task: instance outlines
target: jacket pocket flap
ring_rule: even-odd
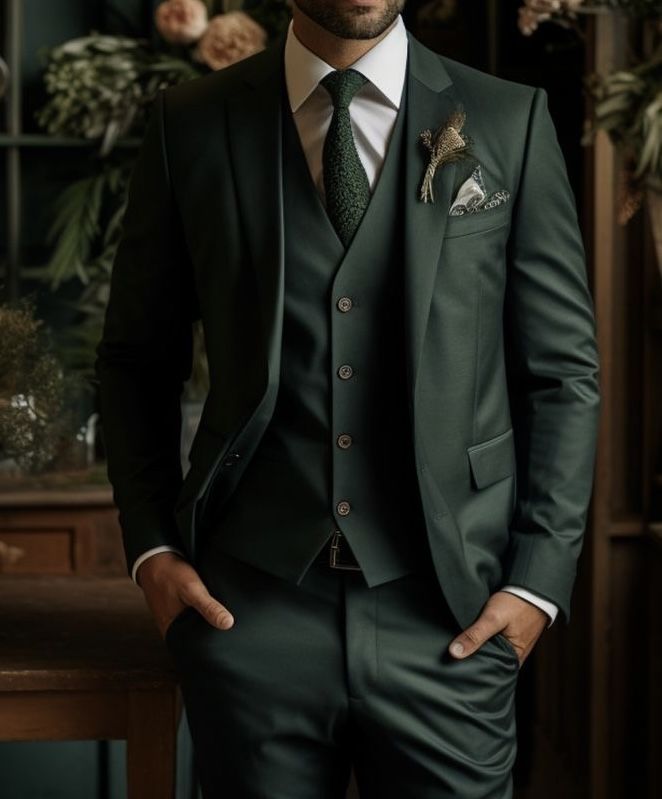
[[[483,488],[514,473],[515,467],[515,456],[513,432],[512,427],[496,436],[467,448],[471,470],[476,488]]]

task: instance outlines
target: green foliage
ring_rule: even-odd
[[[662,2],[659,0],[600,0],[597,2],[588,2],[587,5],[607,6],[616,10],[622,10],[634,16],[643,17],[650,17],[659,16],[662,12]]]
[[[161,88],[201,75],[205,70],[189,61],[166,53],[155,52],[146,40],[92,33],[88,36],[71,40],[41,56],[47,61],[43,81],[51,100],[36,113],[37,122],[51,134],[101,140],[101,152],[104,156],[111,150],[117,139],[144,125],[148,108]]]
[[[633,181],[662,191],[662,44],[651,58],[629,70],[620,70],[606,76],[593,75],[586,79],[586,87],[594,99],[593,125],[583,142],[588,143],[597,129],[605,130],[616,145],[623,151]]]
[[[88,285],[93,277],[112,259],[120,221],[126,201],[126,194],[130,165],[124,162],[118,165],[101,162],[100,172],[75,181],[64,190],[56,202],[54,219],[47,235],[47,242],[54,242],[54,247],[44,275],[49,280],[53,291],[63,282],[78,277],[83,284]],[[102,226],[102,212],[107,209],[108,204],[113,205],[107,226]],[[100,245],[101,251],[93,257],[94,249]]]
[[[68,366],[79,371],[92,380],[94,376],[93,367],[96,346],[102,334],[103,320],[108,299],[111,272],[122,230],[122,221],[127,201],[127,191],[132,163],[125,162],[117,165],[103,164],[100,173],[71,185],[70,189],[77,189],[69,199],[63,195],[55,223],[61,222],[61,227],[53,226],[52,235],[59,237],[46,271],[51,280],[53,290],[62,282],[77,277],[83,284],[79,298],[70,305],[83,317],[81,324],[67,328],[60,337],[61,351]],[[84,218],[88,224],[76,227],[77,218]],[[82,254],[88,255],[83,261]]]

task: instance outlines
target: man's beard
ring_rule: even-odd
[[[349,39],[370,39],[378,37],[387,30],[404,8],[406,0],[384,0],[384,7],[382,11],[376,14],[366,12],[373,10],[363,6],[350,6],[342,10],[336,7],[335,3],[328,0],[294,0],[295,5],[307,16],[320,26],[330,33],[340,38]]]

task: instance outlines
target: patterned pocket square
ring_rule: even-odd
[[[487,195],[480,165],[477,165],[469,178],[462,183],[450,208],[449,215],[456,216],[468,213],[474,213],[490,209],[508,201],[510,193],[507,189],[499,189]]]

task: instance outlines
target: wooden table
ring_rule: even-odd
[[[174,666],[150,616],[140,589],[127,578],[118,578],[0,575],[0,741],[127,740],[128,799],[170,799],[174,796],[176,739],[182,708]]]

